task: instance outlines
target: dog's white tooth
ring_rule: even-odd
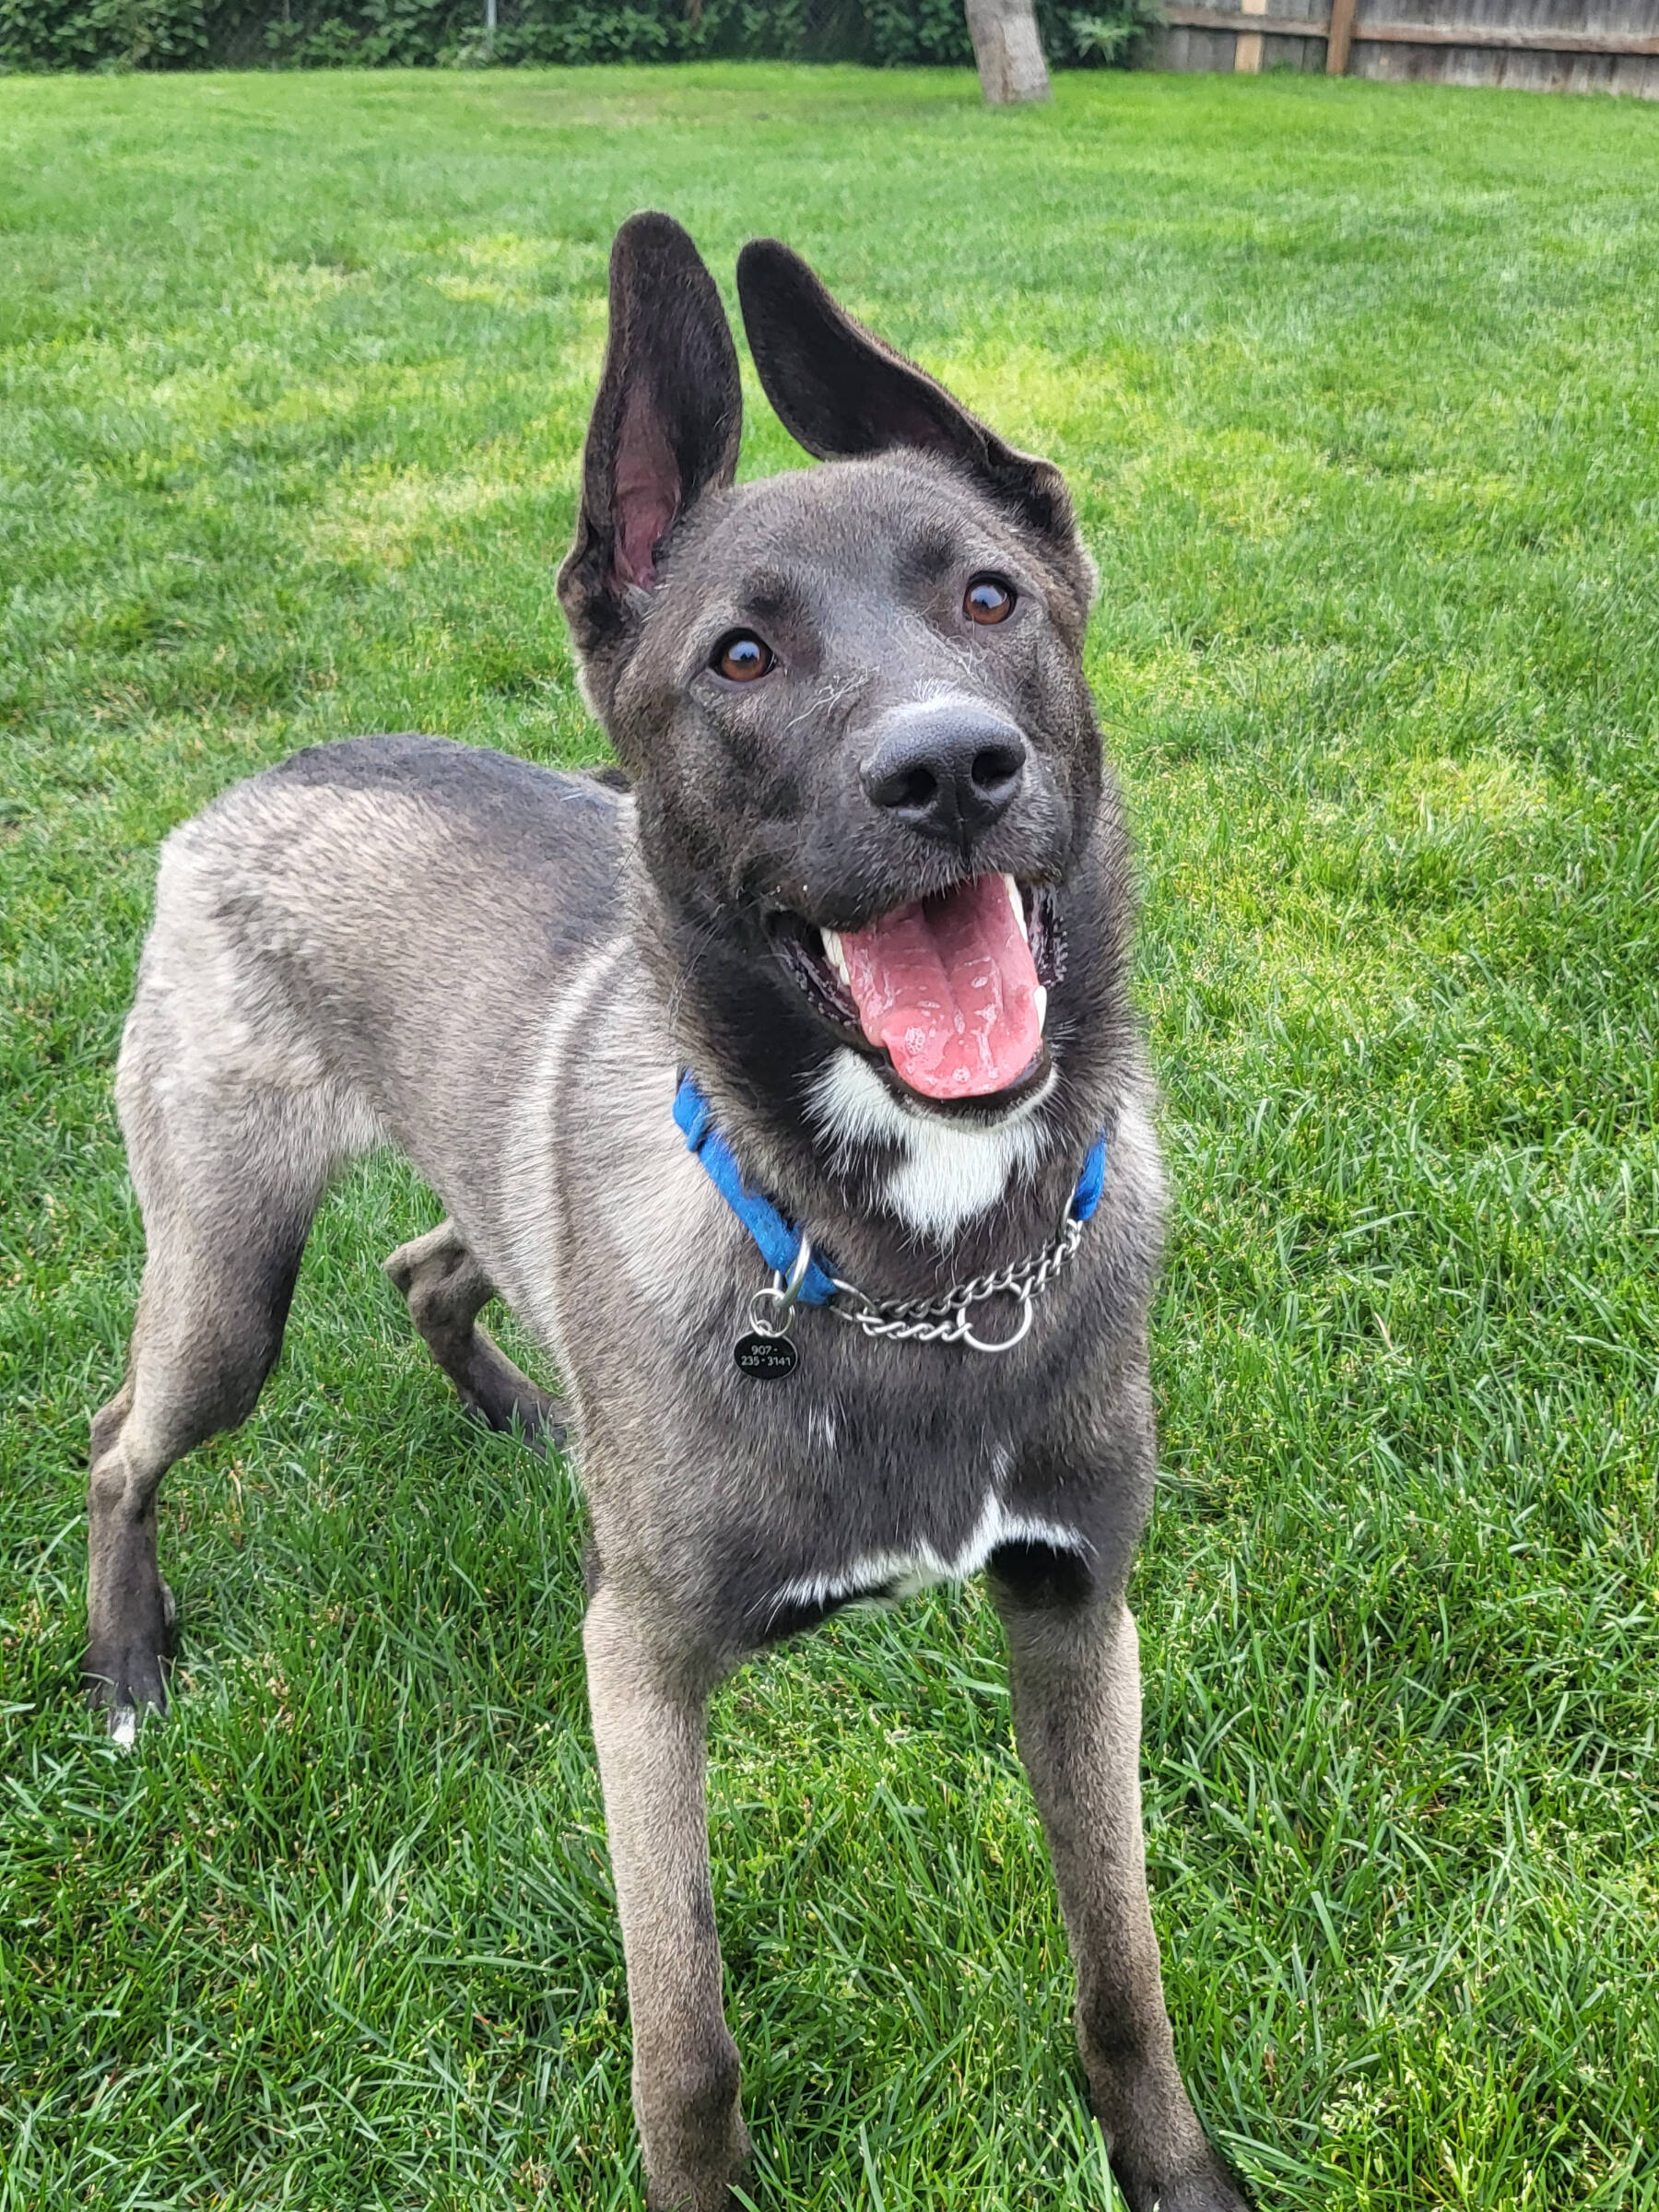
[[[1046,988],[1039,984],[1033,994],[1033,1004],[1035,1008],[1040,1034],[1042,1032],[1045,1023],[1048,994]]]
[[[1026,921],[1023,897],[1014,875],[1005,872],[1002,878],[1006,887],[1014,915],[1022,935],[1029,943],[1029,932]]]
[[[850,987],[850,974],[839,932],[825,929],[820,931],[826,959],[843,985]]]

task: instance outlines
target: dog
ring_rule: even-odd
[[[1139,1673],[1125,1584],[1155,1481],[1147,1324],[1164,1211],[1148,1074],[1127,990],[1133,914],[1124,830],[1081,665],[1094,576],[1059,472],[1012,447],[841,309],[806,264],[776,240],[752,241],[737,264],[744,326],[767,397],[817,466],[739,487],[740,369],[716,287],[684,229],[644,213],[614,241],[608,345],[584,453],[577,535],[557,581],[589,700],[621,768],[578,775],[417,735],[321,745],[238,785],[168,839],[116,1084],[147,1251],[124,1384],[92,1424],[88,1680],[121,1741],[164,1704],[174,1605],[158,1567],[156,1496],[170,1464],[248,1415],[278,1354],[302,1246],[331,1171],[354,1153],[394,1143],[437,1191],[449,1218],[385,1263],[427,1346],[477,1417],[575,1452],[591,1526],[583,1649],[627,1966],[635,2106],[653,2207],[714,2212],[747,2168],[737,2052],[724,2018],[705,1820],[705,1705],[745,1656],[849,1605],[984,1571],[1007,1636],[1016,1735],[1045,1828],[1077,1971],[1078,2046],[1119,2185],[1135,2212],[1238,2212],[1244,2201],[1204,2136],[1177,2071],[1146,1888],[1138,1787]],[[503,1299],[550,1354],[565,1394],[543,1393],[477,1325],[490,1299]]]

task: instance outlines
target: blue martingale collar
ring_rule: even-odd
[[[748,1191],[728,1145],[715,1125],[712,1107],[688,1071],[682,1075],[674,1101],[673,1115],[691,1151],[751,1237],[769,1266],[781,1277],[790,1277],[804,1241],[802,1230],[790,1225],[765,1195]],[[815,1257],[810,1256],[796,1294],[799,1303],[826,1306],[837,1294],[837,1283]]]
[[[689,1071],[680,1077],[673,1106],[674,1118],[694,1154],[782,1285],[787,1280],[793,1295],[787,1302],[825,1307],[839,1298],[865,1333],[974,1342],[965,1324],[967,1307],[986,1297],[1012,1293],[1025,1308],[1020,1335],[1029,1324],[1030,1299],[1074,1252],[1082,1228],[1097,1210],[1103,1191],[1109,1135],[1103,1129],[1088,1149],[1055,1247],[1048,1254],[947,1293],[944,1298],[885,1308],[833,1276],[814,1254],[805,1230],[788,1222],[769,1199],[747,1187],[733,1153],[715,1124],[712,1107]],[[954,1315],[961,1326],[917,1326],[936,1314],[947,1322]],[[981,1350],[1005,1347],[976,1345]]]

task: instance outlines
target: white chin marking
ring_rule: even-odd
[[[844,1155],[878,1142],[896,1145],[901,1153],[883,1189],[884,1205],[914,1231],[942,1238],[999,1202],[1015,1175],[1030,1176],[1040,1157],[1042,1140],[1030,1116],[1053,1088],[1053,1070],[1041,1088],[990,1127],[975,1127],[930,1113],[920,1102],[912,1110],[896,1100],[875,1069],[851,1048],[839,1047],[808,1094],[808,1114],[825,1139]]]
[[[109,1718],[109,1733],[112,1740],[120,1749],[130,1750],[135,1747],[138,1724],[136,1710],[131,1706],[112,1710]]]
[[[1076,1530],[1008,1510],[992,1488],[974,1529],[956,1553],[945,1557],[924,1541],[910,1550],[877,1553],[855,1559],[843,1569],[794,1579],[776,1593],[772,1617],[793,1605],[820,1606],[862,1592],[883,1589],[885,1602],[898,1601],[946,1582],[959,1582],[981,1571],[999,1547],[1011,1542],[1037,1543],[1086,1557],[1089,1547]]]

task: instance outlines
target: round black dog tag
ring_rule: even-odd
[[[798,1362],[798,1351],[787,1337],[750,1333],[740,1337],[735,1346],[734,1358],[738,1370],[748,1379],[768,1381],[783,1379],[793,1372]]]

